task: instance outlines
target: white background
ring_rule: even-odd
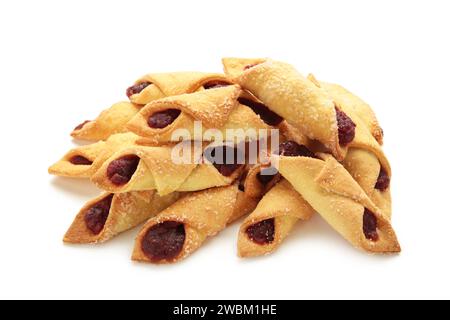
[[[448,1],[281,1],[0,1],[0,89],[1,117],[0,298],[138,298],[163,299],[246,298],[250,299],[349,298],[449,298],[450,277],[449,234],[450,230],[448,148],[450,103],[449,98],[449,35],[450,25]],[[280,249],[269,257],[241,261],[236,255],[237,223],[210,241],[184,262],[169,267],[132,263],[130,255],[136,230],[122,235],[107,244],[96,246],[68,246],[62,244],[62,236],[83,203],[99,192],[87,182],[49,177],[46,168],[74,145],[68,133],[80,121],[95,117],[100,110],[125,97],[124,91],[136,78],[148,72],[186,70],[221,71],[220,59],[224,56],[270,57],[292,63],[303,73],[314,72],[318,78],[340,83],[359,94],[374,107],[385,131],[385,150],[392,163],[393,223],[404,251],[398,257],[370,256],[351,247],[317,216],[308,223],[299,225]]]

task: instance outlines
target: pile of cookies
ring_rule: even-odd
[[[200,247],[208,237],[213,236],[238,219],[244,217],[237,239],[239,257],[266,255],[277,249],[296,224],[318,214],[355,247],[374,253],[395,253],[401,250],[391,223],[390,165],[382,149],[383,133],[370,106],[340,85],[318,81],[312,74],[305,78],[289,64],[269,59],[223,58],[224,74],[192,72],[149,74],[139,79],[126,90],[129,101],[117,103],[100,113],[95,120],[82,122],[70,134],[75,138],[94,142],[71,150],[49,168],[49,173],[58,176],[89,179],[105,192],[83,205],[63,238],[66,243],[95,243],[107,241],[118,234],[144,223],[136,239],[132,259],[152,263],[172,263],[184,259]],[[264,157],[250,160],[246,153],[253,146],[269,146]],[[257,133],[238,137],[232,141],[227,138],[229,129]],[[188,161],[175,161],[174,154],[180,158]]]

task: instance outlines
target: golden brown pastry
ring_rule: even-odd
[[[367,110],[368,106],[360,103],[354,104],[359,98],[351,98],[351,93],[340,90],[336,90],[334,85],[326,85],[326,88],[332,88],[330,90],[326,89],[332,99],[338,103],[340,108],[351,117],[356,126],[355,131],[355,136],[352,142],[348,145],[349,149],[343,163],[344,166],[350,173],[377,207],[379,207],[385,216],[389,219],[391,218],[391,201],[390,190],[391,168],[388,160],[370,128],[374,128],[376,119],[369,115],[362,119],[359,115],[365,115]],[[319,85],[323,85],[312,77],[314,76],[309,76]],[[376,130],[378,133],[382,131]]]
[[[228,57],[230,58],[223,58],[222,61],[224,71],[227,76],[231,79],[238,77],[242,72],[244,70],[246,70],[258,64],[265,62],[268,59],[260,58],[234,58]]]
[[[327,147],[337,159],[341,160],[345,157],[348,144],[354,139],[354,124],[349,116],[339,108],[323,89],[317,86],[294,69],[291,65],[284,63],[267,59],[263,62],[242,70],[241,74],[234,79],[241,87],[251,92],[271,110],[299,129],[310,139],[317,140]]]
[[[134,227],[147,220],[166,208],[173,203],[179,198],[179,193],[174,193],[164,196],[157,195],[155,191],[142,191],[138,192],[133,192],[117,194],[105,193],[86,203],[82,208],[75,218],[71,226],[64,237],[64,242],[69,243],[90,243],[105,242],[118,234]]]
[[[142,137],[140,144],[156,144],[179,140],[179,135],[173,135],[181,130],[188,135],[184,140],[199,140],[203,137],[204,142],[215,140],[213,136],[205,135],[207,129],[212,129],[220,131],[222,136],[222,141],[233,139],[227,139],[227,129],[237,129],[235,141],[256,140],[260,129],[270,129],[271,127],[266,124],[249,108],[237,103],[241,90],[236,86],[228,86],[161,99],[148,104],[128,123],[129,130]],[[195,121],[201,122],[202,130],[195,131]],[[245,133],[250,129],[256,134],[252,137]]]
[[[244,215],[252,211],[256,205],[256,200],[246,197],[244,193],[238,190],[238,186],[235,184],[230,186],[209,189],[189,194],[182,198],[145,224],[136,239],[134,251],[132,256],[132,260],[155,263],[173,263],[184,259],[198,249],[207,238],[213,236],[222,230],[229,224]]]
[[[245,179],[241,181],[241,190],[245,192],[247,196],[255,198],[260,198],[277,183],[280,179],[275,163],[271,163],[271,153],[278,153],[279,142],[292,141],[308,147],[311,143],[308,138],[304,135],[296,128],[288,123],[284,119],[280,122],[270,122],[279,130],[278,135],[278,140],[274,141],[274,135],[268,137],[267,142],[262,139],[258,140],[253,148],[259,152],[257,158],[249,157],[248,160],[249,164]],[[270,115],[270,111],[256,112],[262,115],[261,119],[276,119],[276,116]],[[265,110],[265,106],[251,107],[260,110]],[[252,96],[252,101],[257,104],[262,103]],[[246,151],[250,154],[251,144],[250,143]],[[270,121],[266,120],[266,123]]]
[[[363,190],[343,166],[330,155],[321,153],[317,159],[315,155],[303,148],[299,149],[293,142],[282,149],[281,156],[273,155],[279,158],[279,172],[326,221],[347,240],[356,247],[370,252],[387,253],[400,251],[400,247],[393,229],[389,220],[382,212],[370,199]]]
[[[240,229],[238,239],[238,255],[242,257],[247,257],[258,256],[270,253],[277,249],[288,235],[298,220],[307,220],[313,215],[314,211],[306,201],[295,190],[286,180],[282,179],[281,181],[268,191],[258,204],[256,208],[244,221]]]
[[[238,156],[239,150],[232,147],[223,145],[206,147],[188,143],[186,148],[177,149],[172,146],[151,147],[147,146],[136,146],[123,149],[117,152],[108,159],[91,178],[96,185],[104,190],[114,193],[144,190],[157,190],[160,195],[165,195],[177,191],[195,191],[213,187],[229,185],[239,177],[245,165]],[[234,156],[233,161],[226,162],[228,154]],[[174,162],[174,155],[180,158]],[[182,159],[189,160],[183,163]]]
[[[345,105],[356,113],[365,124],[368,128],[371,133],[381,146],[383,143],[383,131],[379,124],[379,123],[373,110],[367,103],[357,96],[343,87],[337,84],[319,81],[310,73],[307,78],[318,86],[323,88],[331,97],[338,105]]]
[[[259,199],[279,181],[280,177],[278,173],[275,168],[270,168],[270,165],[264,165],[258,164],[250,167],[242,184],[241,189],[249,197]],[[264,170],[268,170],[265,173]]]
[[[105,140],[114,134],[128,131],[126,128],[126,124],[136,115],[140,108],[137,106],[129,102],[118,102],[109,108],[101,112],[97,118],[91,121],[86,121],[77,126],[72,132],[71,136],[78,139],[93,141]]]
[[[230,80],[223,74],[195,72],[175,72],[171,73],[167,73],[147,74],[136,81],[135,84],[127,89],[127,95],[132,103],[144,105],[152,101],[166,97],[178,95],[225,86],[231,84]]]
[[[115,152],[121,148],[133,145],[139,137],[129,131],[128,133],[115,134],[111,136],[105,141],[101,141],[88,145],[77,147],[72,149],[64,155],[61,159],[51,166],[49,167],[48,172],[54,175],[75,178],[90,178],[102,164],[105,161]]]
[[[390,168],[386,166],[381,165],[379,159],[375,154],[363,148],[349,148],[347,155],[342,164],[358,183],[373,202],[389,220],[392,214],[391,209],[390,178]],[[387,170],[383,168],[388,168]]]

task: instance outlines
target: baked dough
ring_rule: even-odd
[[[272,116],[268,115],[266,111],[262,110],[256,110],[259,108],[255,108],[254,112],[258,114],[260,113],[264,113],[266,117],[279,117],[280,121],[274,120],[279,123],[268,123],[271,127],[279,130],[279,136],[280,140],[291,140],[303,145],[308,145],[310,142],[306,135],[305,135],[299,129],[280,117],[274,112]],[[258,105],[265,106],[262,108],[267,108],[268,112],[273,112],[264,105],[265,104],[248,91],[242,90],[241,94],[238,100],[238,102],[245,106],[247,105],[241,103],[244,102],[240,99],[244,99],[252,102]],[[261,116],[261,120],[265,121],[264,120],[264,116]],[[266,120],[265,123],[270,122]],[[274,121],[272,118],[270,121]]]
[[[241,257],[247,257],[258,256],[270,253],[277,249],[288,235],[298,220],[307,220],[315,213],[311,207],[295,190],[286,180],[282,179],[281,181],[268,191],[258,204],[256,208],[244,221],[240,229],[238,239],[238,255]],[[250,227],[267,220],[273,219],[274,230],[273,239],[270,243],[260,244],[250,239],[247,230]]]
[[[173,133],[177,130],[181,129],[186,130],[189,134],[191,139],[199,140],[202,136],[196,136],[194,129],[195,127],[194,122],[200,120],[204,131],[208,129],[216,129],[220,131],[225,140],[227,129],[237,129],[242,130],[242,135],[236,137],[235,141],[250,140],[252,137],[245,135],[245,131],[249,129],[253,129],[255,133],[254,140],[258,137],[259,129],[270,129],[271,127],[266,124],[248,107],[238,104],[237,101],[241,91],[238,86],[227,86],[220,88],[205,90],[199,92],[170,97],[158,100],[148,104],[129,122],[128,129],[133,132],[142,137],[139,143],[149,145],[178,141],[179,137],[173,137]],[[156,113],[167,110],[179,110],[181,112],[172,123],[162,128],[153,128],[149,126],[148,121],[149,117]],[[204,136],[204,141],[211,141],[213,137]],[[203,131],[196,134],[201,134],[203,137]]]
[[[274,156],[279,158],[279,171],[317,212],[338,232],[354,246],[370,252],[387,253],[397,252],[401,250],[394,231],[389,220],[371,200],[343,166],[330,155],[326,154],[319,154],[320,159],[301,157]],[[365,237],[363,223],[366,209],[369,210],[376,220],[377,241],[373,241]]]
[[[174,263],[186,258],[199,248],[207,238],[215,235],[225,228],[226,226],[240,217],[250,212],[255,208],[257,201],[251,198],[247,198],[244,193],[238,190],[238,186],[235,184],[230,186],[209,189],[188,194],[169,207],[154,218],[150,219],[143,227],[136,239],[134,250],[132,256],[132,260],[139,261],[157,263]],[[148,231],[153,227],[168,221],[173,221],[183,224],[185,233],[185,240],[179,254],[175,257],[171,259],[154,260],[147,256],[142,249],[143,242]]]
[[[165,195],[177,191],[183,192],[201,190],[213,187],[229,185],[238,178],[244,169],[243,165],[235,170],[231,175],[227,176],[222,175],[215,167],[214,165],[200,160],[204,146],[197,146],[192,143],[189,156],[192,161],[185,163],[175,163],[172,159],[173,146],[161,146],[157,147],[147,146],[134,146],[120,150],[114,154],[106,161],[102,165],[96,173],[92,176],[91,181],[102,189],[114,193],[145,190],[157,190],[159,195]],[[107,174],[108,167],[112,161],[126,157],[131,155],[137,156],[139,160],[136,170],[129,181],[122,185],[117,185],[111,182]],[[182,153],[181,156],[187,156]]]
[[[242,71],[247,69],[258,64],[265,62],[268,59],[262,58],[235,58],[229,57],[227,58],[223,58],[222,61],[224,71],[227,76],[231,79],[238,77],[242,72]]]
[[[89,178],[96,172],[103,162],[107,160],[112,154],[121,148],[132,145],[133,145],[139,137],[129,131],[128,133],[113,134],[105,141],[100,141],[87,145],[74,148],[65,154],[61,159],[51,166],[49,167],[48,172],[53,175],[75,178]],[[82,156],[83,158],[93,163],[90,164],[75,164],[71,162],[72,158]]]
[[[341,90],[339,86],[335,85],[326,85],[325,89],[330,96],[346,114],[350,116],[352,120],[356,125],[355,132],[355,136],[352,142],[348,145],[349,149],[347,154],[343,162],[344,166],[350,173],[377,207],[379,207],[385,216],[389,219],[391,218],[391,202],[390,187],[384,190],[380,190],[375,187],[381,170],[383,170],[390,179],[391,177],[391,168],[388,160],[374,134],[373,128],[375,128],[375,133],[381,133],[379,127],[375,117],[370,115],[372,113],[370,107],[362,102],[347,91]],[[312,75],[309,76],[314,82],[322,86],[322,82],[319,83]]]
[[[204,84],[217,82],[226,84],[231,82],[225,75],[214,73],[190,72],[174,72],[172,73],[163,73],[147,74],[136,81],[135,84],[139,84],[144,82],[151,83],[139,93],[134,94],[130,96],[130,101],[136,104],[145,105],[152,101],[166,97],[204,90]]]
[[[110,135],[117,133],[122,133],[128,131],[126,128],[126,124],[136,115],[140,107],[129,102],[118,102],[100,113],[97,118],[91,121],[88,121],[74,129],[71,134],[73,138],[92,141],[106,140]]]
[[[354,111],[365,124],[368,128],[371,133],[381,146],[383,143],[383,131],[373,110],[370,105],[354,94],[345,88],[337,84],[319,81],[315,78],[313,74],[309,74],[308,79],[313,82],[318,86],[323,88],[332,98],[338,105],[344,105]]]
[[[288,64],[268,59],[261,63],[242,72],[235,80],[243,88],[249,91],[262,101],[266,106],[303,132],[308,138],[318,140],[329,149],[338,160],[343,160],[346,154],[347,148],[339,143],[336,107],[334,102],[323,89],[318,87],[313,83],[298,72],[295,68]]]
[[[253,198],[259,199],[278,182],[280,178],[279,174],[275,173],[268,183],[262,183],[258,178],[258,177],[263,169],[269,167],[266,165],[257,164],[249,167],[246,177],[243,183],[243,189],[246,195]]]
[[[103,228],[100,233],[95,234],[86,226],[85,217],[88,210],[111,194],[105,193],[87,202],[82,208],[76,216],[72,224],[65,235],[63,241],[67,243],[93,243],[104,242],[112,238],[118,234],[130,229],[144,222],[166,208],[173,203],[179,198],[180,193],[174,193],[164,196],[157,195],[155,191],[142,191],[138,192],[133,192],[117,194],[113,194],[108,216]]]

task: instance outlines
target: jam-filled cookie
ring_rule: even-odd
[[[308,220],[314,213],[313,209],[289,183],[283,179],[265,194],[253,212],[244,221],[240,229],[238,239],[238,254],[242,257],[247,257],[264,255],[272,252],[278,248],[299,220]]]
[[[328,154],[319,154],[318,157],[314,157],[304,151],[301,153],[288,151],[273,156],[278,157],[280,174],[289,181],[296,191],[337,231],[354,246],[370,252],[388,253],[397,252],[401,250],[394,231],[389,220],[382,212],[370,199],[364,191],[348,172],[335,158]],[[299,151],[301,146],[295,146]]]
[[[109,193],[105,193],[91,200],[85,204],[76,216],[72,224],[64,236],[64,242],[71,243],[91,243],[104,242],[112,238],[118,234],[130,229],[144,222],[166,208],[173,203],[179,198],[179,193],[173,193],[164,196],[160,196],[154,191],[141,191],[137,192],[132,192],[116,194]]]
[[[223,140],[227,139],[227,129],[239,130],[243,134],[235,138],[239,140],[258,140],[259,129],[268,129],[272,128],[267,124],[250,108],[237,102],[241,92],[238,86],[228,86],[161,99],[148,104],[128,123],[129,130],[142,137],[140,144],[159,144],[179,140],[180,136],[174,134],[182,132],[188,134],[188,139],[192,139],[208,141],[215,140],[213,135],[203,134],[208,129],[213,129],[220,132]],[[195,121],[200,122],[203,130],[195,130]],[[250,128],[252,133],[247,134]]]
[[[239,191],[238,186],[235,184],[230,186],[215,188],[191,193],[182,198],[146,223],[137,237],[132,257],[133,260],[154,263],[173,263],[181,260],[190,255],[200,247],[208,237],[214,236],[235,220],[253,210],[257,202],[251,198],[247,198],[243,192]]]
[[[245,167],[239,153],[239,149],[232,146],[221,145],[217,146],[193,146],[188,147],[186,153],[176,155],[181,158],[186,157],[190,160],[185,163],[174,161],[173,156],[173,146],[150,147],[146,146],[136,146],[123,149],[112,155],[91,178],[96,185],[104,190],[114,193],[143,190],[157,190],[161,196],[176,191],[195,191],[220,186],[230,185],[238,178]],[[231,160],[228,155],[234,156]]]

